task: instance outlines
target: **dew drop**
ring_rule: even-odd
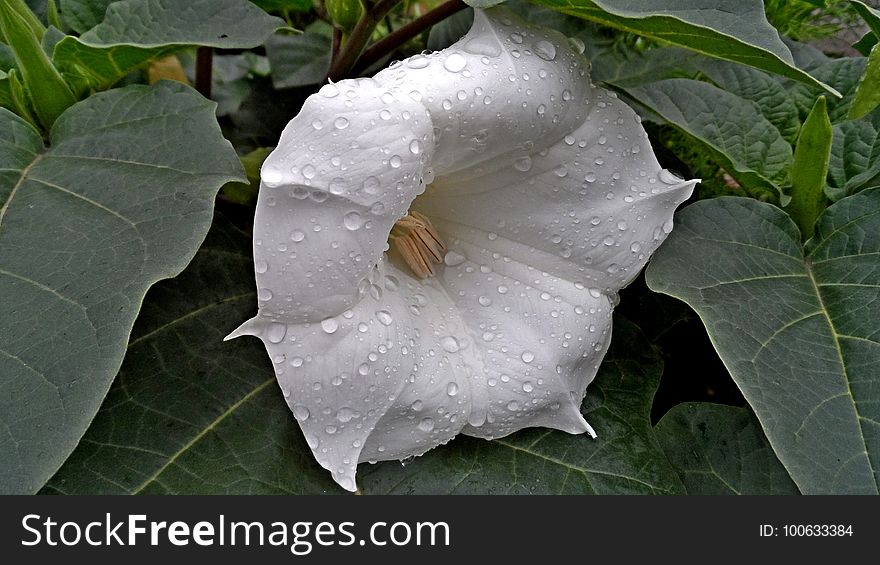
[[[529,381],[527,381],[522,384],[522,390],[527,393],[531,393],[534,389],[534,388],[533,384]]]
[[[396,168],[395,169],[400,167],[402,163],[402,158],[398,155],[394,155],[390,158],[389,162],[392,168]]]
[[[280,323],[272,323],[267,331],[266,338],[267,336],[268,341],[274,344],[280,343],[284,338],[286,334],[287,330],[287,325]]]
[[[423,432],[427,433],[431,432],[434,428],[434,422],[432,418],[424,418],[419,422],[418,427]]]
[[[532,166],[532,161],[529,156],[525,156],[520,158],[515,161],[514,166],[518,171],[522,172],[526,172],[530,170]]]
[[[301,404],[295,404],[292,409],[292,412],[297,421],[303,421],[307,420],[310,416],[310,412],[308,408]]]
[[[478,299],[478,303],[482,306],[487,307],[491,305],[492,301],[489,297],[485,296],[480,296]]]
[[[446,394],[451,397],[453,397],[457,395],[459,389],[458,384],[454,382],[449,382],[446,388]]]
[[[316,174],[316,170],[314,166],[310,164],[308,164],[303,167],[302,172],[303,177],[307,179],[313,179]]]
[[[466,257],[454,251],[448,251],[444,258],[444,263],[448,266],[455,266],[459,265],[465,261]]]
[[[376,317],[381,324],[388,326],[392,323],[393,319],[391,315],[388,311],[384,310],[376,311]]]
[[[467,61],[465,57],[458,53],[451,53],[444,61],[443,65],[446,70],[450,72],[457,73],[463,70],[467,65]]]
[[[260,259],[255,259],[254,264],[254,268],[256,273],[261,274],[268,272],[268,264],[266,260]]]
[[[540,58],[547,61],[553,61],[556,57],[556,47],[551,43],[545,40],[539,40],[534,46],[534,53]]]
[[[326,319],[322,320],[321,325],[323,331],[328,334],[332,334],[337,331],[339,324],[335,319],[331,318]]]
[[[422,149],[420,141],[416,140],[412,140],[409,145],[409,151],[415,155],[416,155],[420,154]]]
[[[342,407],[337,411],[336,416],[337,420],[342,423],[346,423],[353,419],[354,415],[354,411],[348,407]]]
[[[446,352],[453,353],[460,351],[460,343],[455,337],[451,336],[446,336],[440,339],[440,345]]]
[[[351,231],[357,230],[361,228],[363,224],[363,220],[360,214],[355,211],[353,211],[346,214],[343,219],[343,223],[346,228]]]
[[[528,350],[526,350],[521,354],[521,358],[523,362],[527,363],[531,363],[535,358],[535,354]]]
[[[349,125],[349,121],[347,118],[343,117],[339,117],[334,121],[334,125],[337,129],[341,130],[347,128]]]
[[[514,412],[519,410],[519,404],[517,401],[513,400],[508,403],[506,407],[510,411]]]

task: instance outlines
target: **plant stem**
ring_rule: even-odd
[[[332,31],[331,56],[331,62],[336,61],[339,55],[339,54],[343,39],[343,33],[341,29],[334,27]]]
[[[209,47],[199,47],[197,50],[195,86],[196,90],[206,98],[211,99],[212,80],[213,48]]]
[[[333,60],[327,78],[334,81],[344,78],[350,73],[371,37],[375,28],[385,15],[398,4],[399,0],[379,0],[374,3],[367,2],[362,16],[351,32],[345,44],[340,51],[339,56]]]
[[[439,6],[388,35],[365,50],[359,59],[355,68],[356,72],[365,70],[404,43],[441,21],[466,8],[466,4],[460,0],[449,0]]]

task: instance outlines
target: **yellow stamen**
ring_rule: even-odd
[[[391,231],[389,239],[392,245],[417,277],[423,279],[434,275],[434,265],[442,262],[446,251],[446,247],[439,234],[426,216],[416,212],[412,211],[397,221]]]

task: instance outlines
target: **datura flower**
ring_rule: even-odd
[[[582,43],[525,22],[503,7],[476,12],[472,30],[448,49],[399,61],[373,77],[329,83],[309,97],[263,165],[254,229],[254,257],[259,313],[229,336],[255,335],[265,343],[282,391],[316,459],[344,489],[354,490],[357,463],[416,457],[460,434],[490,439],[537,426],[596,436],[578,408],[610,342],[612,311],[619,290],[631,281],[671,230],[673,210],[689,196],[696,181],[685,182],[660,167],[636,114],[612,93],[591,85]]]

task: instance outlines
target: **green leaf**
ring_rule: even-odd
[[[749,409],[706,403],[684,403],[673,407],[655,427],[655,432],[668,457],[690,495],[762,495],[799,494],[798,489],[774,454],[755,417]]]
[[[854,98],[848,114],[848,119],[857,119],[866,115],[880,104],[880,47],[876,45],[872,48],[864,73],[861,78]]]
[[[833,126],[833,137],[829,164],[828,185],[827,192],[830,199],[836,200],[857,192],[862,189],[880,184],[880,109],[876,109],[862,119],[842,122]]]
[[[330,52],[331,40],[328,34],[310,27],[305,33],[297,35],[275,34],[266,42],[266,51],[272,70],[272,82],[276,89],[290,88],[315,85],[324,81],[330,66]]]
[[[429,34],[426,47],[430,50],[435,51],[445,49],[457,41],[469,31],[473,22],[473,9],[467,8],[443,20],[431,28]]]
[[[233,202],[240,204],[249,204],[255,202],[259,191],[260,181],[260,170],[263,163],[273,148],[269,147],[262,147],[256,149],[241,157],[241,161],[247,177],[248,183],[235,182],[229,183],[223,187],[222,192],[223,196]]]
[[[187,269],[174,279],[157,284],[149,291],[131,336],[123,365],[101,408],[79,446],[47,486],[45,491],[71,494],[240,493],[302,493],[341,492],[314,459],[284,401],[261,344],[254,339],[223,342],[223,338],[242,318],[253,314],[256,305],[250,239],[218,215],[205,242]]]
[[[66,25],[79,34],[83,34],[103,21],[108,6],[119,0],[60,0],[60,5],[62,17]]]
[[[214,104],[179,83],[163,82],[154,87],[131,86],[94,96],[69,108],[52,126],[50,147],[44,149],[40,133],[6,110],[0,110],[0,171],[0,344],[0,415],[6,432],[0,438],[0,493],[24,493],[37,491],[73,450],[98,408],[122,360],[131,327],[147,289],[158,280],[176,275],[186,266],[203,239],[210,222],[214,195],[226,181],[242,179],[241,166],[229,143],[224,140],[214,117]]]
[[[871,30],[874,35],[880,38],[880,11],[873,8],[858,0],[850,0],[850,3],[856,10]]]
[[[874,189],[841,200],[827,209],[816,224],[816,236],[803,248],[797,226],[780,208],[751,199],[728,197],[697,202],[678,213],[676,229],[652,259],[645,277],[650,288],[682,299],[698,312],[720,357],[758,417],[771,445],[802,493],[878,493],[880,461],[880,297],[880,190]]]
[[[797,141],[791,173],[790,202],[786,205],[786,210],[798,225],[804,241],[812,237],[816,220],[826,205],[825,189],[832,138],[832,127],[828,116],[825,97],[820,95],[802,127]]]
[[[764,72],[737,64],[716,60],[706,62],[699,67],[716,85],[739,97],[756,103],[764,117],[776,127],[786,141],[792,143],[796,140],[801,122],[797,108],[788,95],[782,85]]]
[[[696,76],[699,70],[696,64],[703,58],[698,54],[676,47],[662,47],[639,52],[620,54],[611,49],[592,59],[591,78],[594,82],[603,82],[618,88],[627,89],[646,85],[658,81],[671,78],[691,78]]]
[[[23,85],[41,124],[48,129],[62,112],[75,103],[76,99],[66,83],[41,47],[40,40],[42,32],[38,37],[28,25],[27,20],[19,15],[14,9],[15,3],[7,4],[0,4],[0,28],[14,54]]]
[[[30,102],[26,94],[24,87],[19,78],[19,74],[17,69],[10,69],[8,73],[0,73],[0,106],[11,110],[20,117],[35,127],[39,128],[38,120],[32,114]]]
[[[384,462],[374,466],[360,466],[359,482],[365,494],[409,493],[416,494],[673,494],[682,492],[682,486],[665,457],[651,429],[649,418],[652,400],[662,372],[662,362],[637,327],[618,317],[614,322],[614,339],[594,383],[590,385],[582,410],[598,433],[598,439],[543,429],[529,429],[492,442],[462,436],[403,465],[396,462]]]
[[[24,28],[28,30],[39,41],[46,29],[44,25],[40,21],[23,0],[4,0],[4,5],[0,11],[7,11],[8,14],[14,14],[18,20],[20,20]],[[5,31],[0,28],[0,41],[9,44],[13,44],[13,38],[7,35]]]
[[[286,11],[303,12],[310,11],[313,7],[312,0],[252,0],[252,2],[266,11]]]
[[[866,70],[867,59],[863,57],[848,57],[839,59],[833,59],[810,72],[817,78],[832,86],[842,94],[842,99],[828,99],[828,114],[833,124],[846,120],[857,91],[859,83]],[[823,93],[820,89],[801,84],[796,84],[789,91],[789,96],[798,108],[801,119],[806,119],[817,97]]]
[[[786,175],[792,156],[791,147],[776,128],[763,116],[757,105],[707,83],[685,79],[668,79],[626,91],[636,101],[658,114],[675,127],[700,141],[744,188],[753,192],[764,190],[775,194]]]
[[[131,71],[150,60],[188,46],[205,46],[228,49],[244,49],[259,46],[276,30],[285,26],[283,20],[270,16],[246,0],[193,0],[183,4],[175,0],[121,0],[110,5],[104,21],[78,38],[69,36],[57,44],[54,54],[55,63],[72,83],[83,89],[101,90],[110,86]]]
[[[767,22],[761,0],[682,0],[672,3],[667,0],[643,0],[636,2],[629,0],[535,0],[539,4],[546,5],[562,12],[598,22],[602,24],[673,44],[710,56],[740,63],[778,74],[828,90],[832,95],[836,95],[833,89],[821,83],[807,73],[795,66],[790,51],[780,39],[778,32]]]

